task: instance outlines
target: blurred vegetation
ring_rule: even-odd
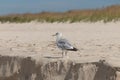
[[[120,19],[120,5],[115,5],[107,7],[106,8],[90,10],[91,9],[87,10],[73,10],[66,12],[61,13],[59,12],[60,13],[45,12],[34,14],[29,13],[23,14],[14,14],[2,16],[0,16],[0,22],[4,23],[5,22],[14,22],[18,23],[29,22],[33,21],[44,22],[51,22],[49,23],[58,22],[72,22],[70,23],[77,22],[81,22],[79,21],[88,22],[94,22],[101,21],[106,22],[115,21],[119,21]]]

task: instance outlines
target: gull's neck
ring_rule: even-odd
[[[56,41],[59,41],[62,37],[62,35],[57,35],[56,37]]]

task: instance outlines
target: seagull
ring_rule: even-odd
[[[62,57],[64,57],[64,52],[67,57],[67,51],[78,51],[78,49],[72,46],[67,39],[63,38],[62,37],[62,33],[57,32],[57,33],[52,36],[56,36],[56,44],[58,48],[62,50]]]

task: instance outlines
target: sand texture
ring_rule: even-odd
[[[118,80],[120,79],[119,77],[120,75],[119,69],[120,65],[120,22],[116,22],[104,23],[100,22],[92,23],[66,23],[44,23],[33,22],[29,23],[21,23],[0,23],[0,55],[3,56],[16,57],[25,58],[30,57],[38,63],[44,63],[46,64],[50,62],[61,61],[68,61],[66,64],[70,61],[71,61],[76,64],[93,63],[93,64],[88,65],[95,69],[97,69],[93,67],[98,65],[95,63],[97,62],[101,62],[106,64],[104,65],[108,65],[118,70],[117,71],[115,74],[117,74],[118,77],[116,79],[112,79],[114,78],[114,76],[110,79],[102,78],[104,79],[98,79],[98,77],[96,79],[92,77],[90,80]],[[69,40],[73,46],[74,46],[80,50],[76,52],[68,52],[68,55],[62,59],[61,50],[59,50],[55,44],[56,38],[51,36],[57,32],[61,32],[63,33],[63,37]],[[57,79],[52,79],[55,80],[88,80],[87,77],[84,79],[79,78],[79,79],[75,77],[75,79],[68,79],[69,77],[69,75],[68,74],[68,78],[64,79],[61,78]],[[40,80],[38,79],[30,79],[33,80]],[[42,79],[45,80],[50,80],[48,79]]]

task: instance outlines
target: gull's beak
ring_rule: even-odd
[[[51,35],[54,36],[56,36],[56,34]]]

